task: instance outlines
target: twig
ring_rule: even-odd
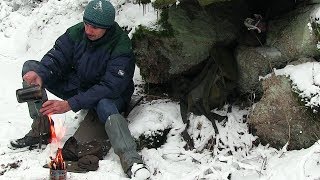
[[[267,157],[266,157],[264,158],[263,159],[263,160],[260,171],[258,171],[259,176],[263,175],[262,174],[262,170],[265,170],[266,163],[267,161]]]
[[[256,34],[254,34],[261,46],[263,46],[262,42],[260,40]]]

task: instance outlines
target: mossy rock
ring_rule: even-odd
[[[206,7],[206,11],[198,5],[183,3],[176,6],[172,6],[162,11],[159,23],[163,29],[159,31],[148,30],[148,28],[140,27],[133,36],[133,45],[141,75],[147,83],[151,83],[158,84],[170,82],[174,78],[186,72],[207,60],[209,56],[210,49],[214,46],[218,44],[222,46],[231,44],[236,41],[239,30],[231,19],[234,14],[231,3],[221,4],[218,6]]]
[[[284,57],[290,61],[302,57],[312,57],[319,56],[320,52],[317,48],[317,42],[319,39],[318,31],[317,28],[314,28],[314,33],[311,33],[308,24],[312,18],[312,17],[317,11],[320,6],[319,3],[315,5],[307,5],[296,9],[280,17],[280,18],[269,21],[268,33],[266,41],[266,45],[277,48],[281,52]]]
[[[311,146],[316,142],[317,142],[320,136],[320,123],[318,115],[312,113],[310,109],[301,104],[301,100],[296,93],[292,91],[291,80],[284,76],[273,76],[263,81],[264,94],[260,101],[255,106],[248,120],[249,123],[253,128],[260,140],[264,144],[269,144],[273,147],[280,149],[289,141],[288,150],[307,148]]]

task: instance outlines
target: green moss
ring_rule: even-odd
[[[209,5],[213,3],[219,2],[232,1],[230,0],[198,0],[198,1],[201,6],[205,6]]]
[[[320,107],[316,107],[310,108],[312,107],[305,106],[305,102],[309,101],[309,99],[303,99],[299,96],[300,92],[298,91],[296,92],[292,91],[294,97],[297,101],[297,102],[301,108],[305,108],[306,110],[306,114],[309,118],[309,120],[314,121],[319,121],[320,116],[319,112],[320,114]],[[314,112],[315,111],[317,112]]]
[[[163,9],[160,15],[160,19],[158,21],[159,26],[163,27],[161,28],[163,29],[159,31],[157,30],[153,30],[146,28],[148,27],[142,26],[140,25],[137,29],[135,33],[133,35],[132,41],[133,39],[133,41],[145,38],[147,34],[152,35],[158,37],[172,37],[173,35],[173,31],[171,26],[168,22],[168,9]]]
[[[137,0],[137,2],[139,5],[141,4],[145,5],[143,4],[148,4],[152,1],[150,0]]]
[[[153,7],[157,9],[161,9],[169,7],[171,5],[176,3],[176,0],[156,0],[156,1],[152,3]]]
[[[160,18],[158,22],[158,23],[163,29],[163,30],[167,32],[166,34],[171,35],[173,35],[173,31],[171,26],[168,22],[169,16],[169,9],[167,8],[168,9],[163,9],[161,13],[160,14]]]
[[[316,37],[319,42],[320,40],[320,24],[319,24],[315,22],[311,22],[311,26],[313,30],[313,32],[314,32]]]

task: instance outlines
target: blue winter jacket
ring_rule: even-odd
[[[115,99],[121,97],[128,103],[134,90],[133,77],[135,66],[135,61],[132,49],[132,44],[126,33],[121,28],[117,23],[101,38],[95,41],[90,41],[86,36],[84,32],[84,23],[79,23],[69,28],[62,36],[57,39],[53,48],[42,58],[40,68],[36,70],[38,74],[42,79],[45,87],[49,83],[69,77],[73,77],[67,81],[78,87],[78,93],[67,100],[72,110],[75,112],[81,109],[89,109],[95,107],[99,101],[104,98]]]

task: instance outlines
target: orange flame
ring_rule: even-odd
[[[52,120],[51,115],[48,115],[49,122],[50,126],[51,135],[51,139],[50,141],[54,143],[60,142],[60,141],[63,137],[65,133],[66,129],[67,128],[63,127],[60,123],[60,125],[58,124],[54,125],[54,121]]]
[[[62,155],[62,149],[60,148],[58,148],[56,155],[57,156],[53,159],[51,161],[49,165],[50,168],[53,169],[58,170],[62,170],[66,169],[66,165]]]
[[[50,138],[51,143],[57,143],[58,147],[60,146],[60,141],[64,135],[65,133],[65,127],[60,126],[56,126],[57,130],[58,130],[56,134],[54,123],[51,117],[51,115],[48,115],[49,122],[50,126],[51,140]],[[56,156],[53,160],[51,157],[50,168],[55,169],[62,170],[66,169],[66,168],[62,153],[62,148],[58,148],[57,153],[56,151]]]
[[[55,131],[54,124],[52,119],[50,115],[48,115],[48,116],[50,127],[51,136],[49,137],[51,137],[50,141],[53,142],[57,142],[57,137]]]
[[[55,160],[57,162],[61,162],[61,164],[64,160],[63,159],[62,153],[62,149],[60,148],[58,148],[57,153]]]

